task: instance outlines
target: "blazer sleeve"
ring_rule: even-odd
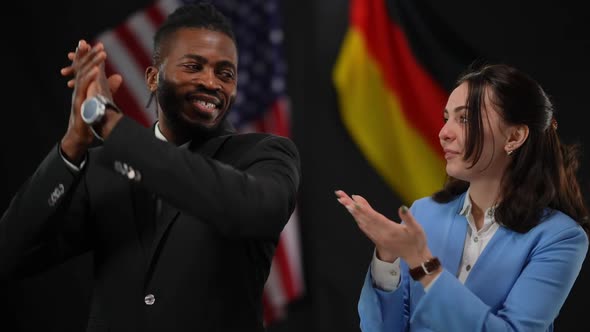
[[[401,273],[400,285],[396,290],[389,292],[378,289],[373,285],[370,267],[362,288],[358,306],[361,330],[365,332],[407,331],[410,314],[410,291],[408,274],[404,272]],[[405,268],[405,264],[402,261],[402,272]]]
[[[157,194],[168,203],[183,212],[211,225],[224,235],[236,237],[276,238],[282,230],[294,210],[300,175],[300,165],[298,152],[292,141],[284,137],[272,136],[261,140],[246,152],[239,168],[186,149],[180,149],[168,143],[157,139],[149,129],[143,127],[131,119],[124,117],[115,127],[104,145],[106,167],[112,169],[117,161],[127,164],[141,173],[141,182],[148,190]]]
[[[85,218],[87,214],[87,197],[82,183],[83,171],[79,173],[74,173],[68,168],[58,151],[60,145],[56,145],[45,158],[35,172],[21,187],[14,197],[0,220],[0,280],[5,279],[21,278],[43,270],[68,258],[82,253],[90,248],[90,242],[87,237]]]
[[[541,239],[540,242],[530,254],[528,262],[517,279],[500,308],[492,308],[482,301],[445,269],[431,289],[421,298],[414,311],[410,323],[428,327],[433,330],[442,331],[546,331],[557,316],[571,289],[580,270],[588,248],[588,238],[579,225],[571,225],[551,236]],[[490,279],[490,287],[493,287],[493,279]],[[496,276],[501,277],[499,271]]]

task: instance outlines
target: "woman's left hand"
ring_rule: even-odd
[[[411,268],[419,265],[432,257],[426,241],[426,237],[422,227],[415,219],[408,208],[403,206],[398,209],[398,213],[403,223],[399,223],[392,221],[373,209],[370,205],[363,197],[356,195],[348,196],[344,191],[338,190],[336,194],[338,202],[342,204],[352,215],[358,226],[375,245],[381,260],[386,260],[390,257],[401,257]]]

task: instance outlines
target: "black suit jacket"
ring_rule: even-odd
[[[158,140],[150,129],[144,128],[128,118],[123,118],[102,146],[91,150],[81,172],[74,172],[65,165],[56,146],[19,191],[0,221],[0,278],[11,278],[30,274],[90,250],[94,252],[94,288],[87,331],[262,331],[262,293],[279,235],[294,209],[300,177],[300,164],[297,149],[288,138],[264,134],[226,134],[180,147]],[[157,198],[163,202],[163,215],[157,223],[154,217]]]

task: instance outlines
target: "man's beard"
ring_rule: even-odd
[[[182,118],[181,114],[186,102],[184,95],[177,94],[177,85],[160,76],[158,80],[158,87],[156,91],[157,102],[173,130],[182,133],[187,133],[193,137],[206,137],[217,136],[223,129],[225,120],[230,111],[226,111],[215,125],[211,127],[206,126],[201,123],[192,123],[187,121]],[[201,88],[194,92],[201,92],[218,97],[218,94],[212,91]],[[233,102],[233,100],[230,100],[230,107]]]

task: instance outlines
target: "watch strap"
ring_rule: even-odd
[[[421,279],[425,276],[433,273],[437,269],[442,265],[437,257],[434,257],[421,263],[419,266],[409,269],[409,273],[413,280],[419,281]]]
[[[118,113],[122,113],[120,109],[117,107],[115,103],[108,98],[100,94],[98,94],[94,96],[97,100],[105,106],[105,112],[109,109],[110,109]],[[104,141],[103,137],[100,136],[94,127],[96,125],[100,125],[100,121],[98,121],[98,122],[91,125],[90,124],[90,128],[96,138],[100,141]],[[101,118],[104,117],[103,115]]]
[[[102,103],[107,107],[118,113],[122,113],[122,112],[114,102],[108,98],[100,94],[97,94],[95,97]]]

